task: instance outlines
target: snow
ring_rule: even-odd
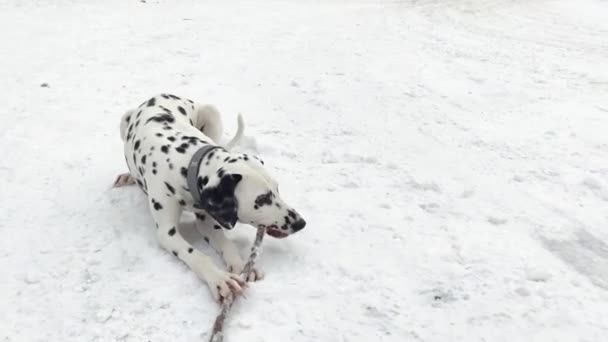
[[[259,263],[267,277],[247,290],[247,298],[238,302],[227,325],[227,341],[603,341],[608,333],[608,136],[608,2],[600,0],[560,1],[289,1],[245,2],[77,0],[32,1],[0,0],[0,99],[2,103],[0,178],[0,341],[203,341],[219,309],[204,284],[178,260],[158,246],[143,194],[136,188],[110,189],[114,176],[126,171],[117,127],[123,111],[162,91],[217,105],[231,134],[239,111],[245,116],[247,138],[242,148],[258,151],[280,183],[281,191],[309,222],[305,230],[285,240],[266,239]],[[253,238],[254,229],[242,225],[232,235],[245,252]],[[192,230],[191,218],[185,217],[182,231]],[[188,237],[204,249],[195,231]]]

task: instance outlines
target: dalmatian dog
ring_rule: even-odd
[[[160,94],[142,103],[138,108],[127,111],[121,119],[121,137],[124,142],[124,153],[129,172],[118,177],[115,186],[123,186],[133,182],[139,186],[147,196],[151,213],[156,225],[157,237],[160,245],[180,259],[201,279],[207,283],[214,299],[220,301],[229,296],[241,294],[248,282],[263,278],[263,273],[256,269],[247,280],[239,276],[245,264],[235,244],[225,236],[225,230],[234,228],[237,222],[267,229],[267,234],[275,238],[284,238],[304,228],[306,223],[299,213],[286,203],[281,197],[277,183],[264,167],[263,161],[254,156],[229,150],[242,137],[243,126],[242,117],[239,116],[239,128],[234,138],[224,147],[218,144],[222,131],[221,119],[218,112],[213,106],[197,104],[190,100],[167,94]],[[184,210],[194,212],[196,223],[206,242],[219,252],[228,268],[227,272],[218,268],[208,256],[196,249],[184,239],[179,230],[180,216]]]

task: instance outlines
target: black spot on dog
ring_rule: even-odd
[[[179,106],[177,107],[179,112],[184,115],[188,115],[186,113],[186,111],[183,107]]]
[[[151,198],[151,200],[153,204],[154,209],[158,211],[159,210],[163,209],[163,206],[153,198],[152,200]]]
[[[180,100],[181,99],[177,96],[169,94],[168,96],[172,99],[176,100]]]
[[[165,126],[164,125],[163,130],[170,130],[173,128],[169,126]]]
[[[161,94],[161,98],[162,97],[166,99],[169,99],[170,97],[166,94]]]
[[[153,169],[152,172],[155,176],[157,172],[157,170],[155,169]]]
[[[207,185],[209,180],[210,179],[206,176],[202,178],[202,182],[203,186]]]
[[[125,119],[126,122],[129,123],[131,118],[131,115],[128,115]]]
[[[219,168],[221,169],[218,169],[217,173],[218,177],[223,178],[224,174],[225,176],[225,170],[223,168]]]
[[[150,107],[155,105],[156,101],[156,99],[155,98],[151,98],[147,103],[147,106]]]
[[[210,241],[208,237],[206,235],[204,238],[205,242],[210,243]]]
[[[167,108],[161,105],[160,107],[159,105],[160,108],[168,114],[171,114],[172,113],[171,110],[170,110]]]
[[[233,163],[237,162],[237,159],[231,159],[231,161],[230,159],[228,163]]]
[[[138,119],[135,123],[134,127],[138,127],[138,126],[140,122]]]
[[[297,217],[296,213],[292,210],[288,210],[288,213],[289,217],[290,217],[295,220]]]
[[[204,214],[196,213],[195,215],[197,219],[201,221],[205,221],[206,217]]]
[[[138,179],[136,179],[136,181],[138,185],[141,189],[144,189],[143,183]]]
[[[165,182],[164,183],[169,191],[173,194],[175,194],[175,190],[169,183]]]
[[[152,165],[154,168],[157,167],[157,163],[155,162],[156,161],[152,162]]]
[[[274,194],[270,191],[266,193],[258,196],[257,197],[255,200],[255,204],[256,206],[261,207],[265,205],[270,205],[274,202],[272,200],[274,196]]]
[[[214,229],[221,229],[223,228],[219,225],[215,224],[214,227]]]
[[[168,166],[170,170],[173,170],[174,167],[172,163],[169,163]]]
[[[275,206],[280,209],[283,207],[278,203],[275,203]]]
[[[160,123],[173,123],[175,122],[175,118],[170,114],[165,113],[161,113],[155,115],[151,117],[145,122],[146,124],[152,121]],[[170,126],[165,126],[168,127]]]
[[[156,133],[155,135],[158,137],[163,137],[163,134],[161,133]]]
[[[146,160],[146,155],[144,155],[141,157],[141,161],[143,165],[144,164],[145,166]]]
[[[136,119],[139,119],[140,115],[141,117],[142,111],[143,110],[139,110],[139,111],[136,116]]]
[[[193,125],[193,122],[190,118],[189,121],[190,125]]]
[[[193,252],[193,248],[188,248],[188,253],[192,253]]]
[[[136,140],[138,141],[135,141],[134,148],[134,150],[138,150],[140,145],[140,140]]]
[[[181,147],[178,147],[174,149],[179,153],[185,154],[183,153],[185,153],[185,149]]]
[[[186,178],[187,176],[187,169],[184,167],[183,166],[180,170],[180,172],[182,175],[182,176]]]
[[[231,159],[230,158],[229,156],[227,157],[222,161],[226,162]]]
[[[168,235],[171,236],[175,235],[176,231],[176,229],[177,228],[173,227],[168,231]]]
[[[178,252],[174,251],[172,251],[173,255],[177,257],[178,257]]]
[[[138,169],[139,172],[141,176],[143,176],[145,172],[145,169],[142,169],[144,168],[140,166]]]
[[[172,142],[173,142],[177,139],[175,137],[171,136],[170,135],[167,139]]]
[[[164,153],[168,154],[169,152],[169,145],[164,145],[162,146],[161,147],[161,151]]]
[[[210,152],[207,158],[209,160],[214,156],[215,152],[216,151],[211,151],[213,152]]]
[[[186,204],[186,202],[182,199],[183,200],[179,200],[179,204],[182,206],[185,206]]]

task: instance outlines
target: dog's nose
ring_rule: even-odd
[[[304,228],[306,224],[305,220],[301,219],[299,219],[292,224],[292,228],[294,232],[296,232]]]

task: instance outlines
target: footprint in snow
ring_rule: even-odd
[[[425,191],[430,191],[438,193],[441,193],[441,189],[440,189],[439,185],[434,182],[430,181],[431,182],[422,182],[414,180],[410,180],[409,184],[413,189]]]
[[[487,221],[493,225],[502,225],[507,223],[509,221],[506,219],[493,216],[488,216],[487,219]]]
[[[582,186],[583,185],[587,188],[596,196],[601,199],[605,201],[608,201],[608,191],[600,182],[600,181],[594,178],[590,177],[586,177],[582,182]]]
[[[534,267],[535,268],[530,268],[526,269],[525,274],[527,280],[537,282],[546,282],[551,279],[552,275],[546,270],[542,268]]]
[[[419,204],[419,207],[425,211],[429,213],[435,213],[439,208],[439,204],[435,203],[428,203],[426,204]]]

